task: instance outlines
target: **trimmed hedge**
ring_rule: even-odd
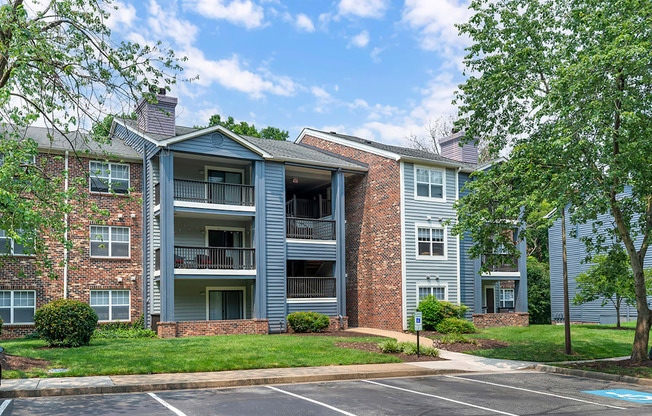
[[[95,330],[97,325],[98,319],[96,312],[91,308],[89,304],[76,300],[68,299],[59,299],[51,302],[38,309],[34,316],[34,320],[35,328],[41,338],[47,341],[50,346],[65,347],[75,347],[88,345]]]
[[[290,327],[297,333],[318,333],[329,327],[330,321],[329,316],[314,312],[295,312],[287,315],[287,320]]]
[[[451,333],[455,333],[460,334],[477,332],[476,328],[472,322],[462,319],[453,317],[449,317],[441,321],[436,327],[437,332],[446,334]]]

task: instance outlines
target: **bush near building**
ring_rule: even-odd
[[[89,304],[77,300],[67,299],[59,299],[51,302],[38,309],[35,313],[34,318],[34,322],[35,328],[41,338],[45,340],[50,346],[63,347],[76,347],[88,345],[95,330],[98,322],[98,317],[95,311],[91,308]]]

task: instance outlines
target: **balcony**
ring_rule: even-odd
[[[289,217],[286,219],[287,225],[287,238],[310,240],[336,240],[335,221],[333,220],[313,219],[303,218]]]
[[[250,207],[254,207],[254,185],[233,184],[183,179],[174,179],[174,200],[179,201],[195,203],[216,204],[235,206]],[[156,205],[160,204],[160,184],[156,184],[154,188],[155,193],[154,197]]]
[[[287,277],[287,299],[298,298],[336,298],[336,281],[335,277]]]
[[[286,215],[289,217],[312,218],[323,218],[332,215],[332,204],[330,199],[325,199],[319,194],[316,199],[307,199],[297,198],[295,194],[291,199],[286,202]]]
[[[255,270],[255,248],[211,247],[174,246],[174,269],[181,269],[225,270]],[[160,270],[160,249],[155,250],[155,271]]]
[[[495,259],[500,259],[499,264],[492,264],[488,266],[488,271],[493,274],[508,273],[512,274],[519,273],[518,260],[515,256],[506,255],[502,254],[494,254],[491,256]],[[482,255],[481,261],[483,266],[488,263],[488,259],[486,255]]]

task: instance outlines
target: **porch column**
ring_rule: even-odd
[[[161,152],[159,157],[160,177],[160,298],[161,320],[163,322],[175,321],[174,314],[174,191],[173,152],[166,149]]]
[[[528,312],[527,273],[527,261],[526,242],[524,238],[520,243],[520,257],[518,260],[518,265],[520,274],[520,278],[515,283],[515,296],[516,294],[515,304],[516,312]]]
[[[482,277],[480,272],[481,262],[481,258],[479,257],[473,259],[474,271],[474,298],[473,313],[482,313],[482,291],[483,290],[482,283]]]
[[[255,187],[255,205],[254,234],[253,238],[255,251],[256,272],[254,308],[253,317],[257,319],[266,319],[267,315],[266,298],[266,265],[265,240],[266,236],[265,227],[265,192],[264,169],[264,161],[254,161],[253,183]]]
[[[345,218],[345,181],[344,174],[339,168],[338,171],[332,173],[332,191],[331,189],[333,219],[335,220],[336,238],[336,268],[335,273],[338,310],[338,314],[346,316],[346,275],[345,252],[346,245],[345,238],[346,229]]]

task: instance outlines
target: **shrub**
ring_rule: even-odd
[[[474,339],[466,337],[460,333],[451,333],[446,335],[439,339],[439,342],[443,344],[466,343],[475,345],[479,345],[478,341]]]
[[[118,339],[141,338],[156,338],[157,334],[153,331],[149,329],[134,328],[126,329],[107,329],[104,328],[95,330],[93,337],[100,339]]]
[[[1,317],[0,319],[0,336],[2,333],[4,321]]]
[[[401,352],[401,348],[398,343],[396,339],[388,339],[382,341],[377,344],[380,350],[384,353],[397,353]]]
[[[473,333],[477,331],[473,323],[462,319],[453,317],[449,317],[441,321],[436,327],[437,332],[448,334],[449,333],[457,333],[461,334],[466,333]]]
[[[287,320],[290,327],[297,333],[316,333],[321,332],[329,326],[330,320],[328,316],[319,313],[311,312],[295,312],[288,315]]]
[[[47,341],[50,346],[69,347],[77,347],[89,344],[92,336],[97,325],[98,319],[97,315],[93,309],[86,303],[77,300],[67,299],[60,299],[51,302],[38,309],[34,316],[34,321],[35,327],[41,338]]]
[[[429,331],[435,331],[438,324],[444,319],[453,317],[462,319],[468,309],[468,307],[464,305],[456,305],[449,302],[437,300],[437,297],[431,295],[420,300],[418,308],[422,313],[423,321],[423,329]],[[414,318],[412,315],[408,320],[409,331],[414,332]]]
[[[402,342],[398,344],[398,345],[404,354],[413,355],[417,354],[417,344],[410,342]],[[419,351],[421,355],[437,357],[439,356],[439,351],[435,348],[431,346],[425,345],[419,345]]]

